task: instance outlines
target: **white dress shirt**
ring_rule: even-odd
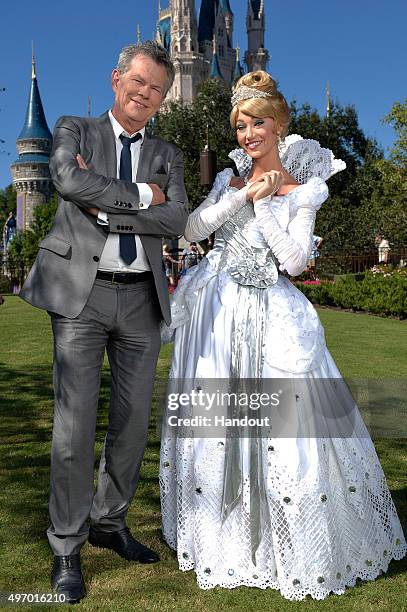
[[[104,271],[137,272],[142,272],[151,270],[151,269],[139,236],[135,234],[137,257],[131,264],[126,264],[121,258],[119,252],[119,234],[109,233],[107,240],[100,259],[99,270]],[[111,111],[109,111],[109,116],[115,136],[117,165],[116,176],[120,178],[120,159],[123,146],[119,137],[124,133],[127,136],[132,137],[136,134],[129,135],[114,117]],[[136,182],[137,173],[141,148],[145,134],[145,127],[138,132],[142,135],[142,139],[135,142],[130,145],[132,164],[132,181]],[[152,200],[152,189],[145,183],[137,183],[140,199],[139,209],[148,208]],[[107,223],[107,214],[101,211],[98,216],[98,222],[103,224]]]

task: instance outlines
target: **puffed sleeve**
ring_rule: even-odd
[[[225,186],[229,183],[230,179],[233,175],[232,169],[225,169],[217,175],[212,189],[201,205],[190,214],[187,223],[184,235],[186,240],[191,241],[199,241],[207,238],[223,224],[228,219],[241,209],[246,202],[247,186],[235,192],[229,192],[220,197],[220,195]]]
[[[254,208],[259,227],[265,239],[280,263],[280,270],[286,270],[292,277],[301,274],[306,267],[312,248],[312,239],[317,211],[328,196],[328,189],[326,184],[322,179],[315,177],[307,183],[296,188],[290,196],[295,200],[292,204],[296,207],[296,214],[289,224],[286,230],[281,227],[270,208],[270,197],[255,202]]]

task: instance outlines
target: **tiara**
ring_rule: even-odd
[[[254,98],[267,98],[272,97],[272,94],[250,87],[242,85],[233,94],[231,100],[232,107],[234,106],[243,100]]]

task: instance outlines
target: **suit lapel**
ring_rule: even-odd
[[[107,175],[108,177],[117,178],[117,170],[116,147],[115,137],[108,113],[107,111],[99,118],[101,135],[103,146],[103,153],[105,160]]]
[[[151,182],[150,179],[152,163],[154,158],[155,150],[155,143],[154,139],[150,137],[146,130],[144,140],[141,149],[138,167],[137,176],[137,182],[142,182],[147,183]]]

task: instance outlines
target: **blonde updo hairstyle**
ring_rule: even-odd
[[[252,117],[261,118],[269,117],[274,119],[278,125],[277,129],[281,138],[284,138],[287,134],[290,121],[290,112],[289,107],[283,95],[277,89],[276,81],[265,71],[259,70],[247,74],[241,77],[235,86],[233,91],[236,92],[241,86],[245,86],[271,94],[271,97],[252,98],[238,102],[233,108],[230,115],[231,128],[236,129],[237,118],[240,111]]]

